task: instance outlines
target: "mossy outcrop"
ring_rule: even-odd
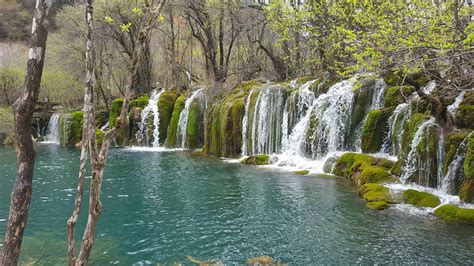
[[[429,193],[425,192],[421,192],[413,189],[408,189],[403,192],[403,197],[406,203],[421,207],[428,207],[433,208],[439,206],[441,203],[438,197]]]
[[[202,146],[204,138],[204,122],[202,106],[200,100],[196,98],[191,104],[189,111],[187,126],[186,131],[186,147],[190,149],[194,149],[199,148]]]
[[[353,86],[354,94],[351,116],[351,132],[354,132],[355,129],[360,127],[361,124],[369,111],[372,101],[374,93],[374,90],[377,79],[375,76],[369,76],[357,80]]]
[[[82,138],[83,114],[81,110],[76,112],[70,113],[62,115],[60,121],[60,144],[66,146],[73,146],[80,142]]]
[[[139,97],[130,101],[129,108],[131,109],[135,108],[139,108],[143,109],[144,108],[148,105],[149,99],[150,97],[147,95],[143,95]],[[123,104],[123,99],[122,102]],[[121,105],[120,106],[121,108]],[[120,110],[119,111],[120,113]]]
[[[445,175],[447,171],[449,166],[453,160],[455,156],[459,146],[466,137],[468,134],[464,132],[455,132],[451,133],[446,136],[445,145],[445,153],[446,151],[445,157],[443,163],[443,175]]]
[[[465,93],[463,100],[460,104],[456,111],[455,116],[455,123],[458,128],[470,129],[474,129],[474,91],[469,91]]]
[[[105,134],[104,131],[100,130],[101,129],[97,129],[95,130],[96,136],[96,142],[98,147],[100,147],[101,146],[104,139]]]
[[[296,174],[303,175],[308,175],[309,173],[309,171],[307,170],[298,170],[293,172]]]
[[[170,90],[162,92],[158,101],[159,119],[160,119],[159,130],[159,139],[160,145],[165,143],[167,138],[168,130],[172,116],[176,100],[177,100],[177,96],[175,92]]]
[[[387,128],[387,122],[389,118],[393,111],[393,108],[382,108],[384,109],[374,110],[369,113],[362,129],[362,135],[361,148],[363,152],[368,153],[374,153],[380,151],[384,141],[385,135]]]
[[[346,153],[337,159],[333,172],[336,175],[341,176],[354,181],[359,187],[367,183],[380,183],[393,181],[397,179],[389,173],[389,169],[393,166],[393,162],[383,158],[376,158],[366,154],[350,153]]]
[[[471,209],[461,208],[455,205],[449,204],[438,207],[434,212],[434,215],[442,219],[449,221],[461,222],[462,223],[474,225],[474,209]]]
[[[409,96],[414,92],[415,92],[415,87],[411,86],[394,86],[392,87],[388,87],[386,90],[384,97],[384,107],[395,107],[400,104],[406,102]]]
[[[426,128],[422,133],[420,142],[416,149],[417,159],[420,166],[417,172],[417,176],[412,180],[425,186],[434,187],[438,186],[438,163],[439,136],[439,128],[435,125],[431,125]]]
[[[242,151],[242,121],[245,111],[244,103],[248,95],[252,89],[258,89],[261,85],[260,83],[250,82],[243,82],[235,88],[231,90],[229,94],[220,102],[213,105],[207,114],[206,136],[205,143],[205,150],[207,154],[216,156],[233,157],[237,157],[241,155]],[[251,97],[252,101],[251,108],[255,106],[255,102],[258,96],[258,94],[255,90]],[[252,124],[250,120],[248,124]]]
[[[253,155],[243,159],[241,161],[242,164],[255,165],[268,165],[270,162],[270,156],[265,154],[260,154],[256,155]]]
[[[389,208],[391,204],[397,203],[390,193],[390,190],[386,187],[382,185],[373,183],[367,183],[359,188],[358,192],[361,197],[368,202],[367,207],[378,210],[381,210]]]
[[[111,128],[115,127],[116,123],[116,119],[120,116],[120,114],[123,104],[124,101],[123,98],[117,98],[111,102],[111,104],[109,116],[109,127]]]
[[[179,96],[175,102],[174,105],[171,117],[169,123],[167,132],[167,136],[165,146],[169,148],[171,148],[176,147],[177,143],[177,137],[178,125],[180,114],[184,108],[185,106],[185,96]]]
[[[471,132],[469,136],[466,156],[465,156],[463,168],[464,168],[464,180],[462,184],[460,189],[459,196],[462,201],[470,203],[474,203],[474,132]]]

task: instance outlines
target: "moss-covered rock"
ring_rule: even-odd
[[[258,91],[261,86],[260,83],[245,82],[239,85],[228,93],[226,97],[219,102],[214,104],[208,112],[207,117],[206,131],[205,148],[207,154],[216,156],[233,157],[237,157],[241,155],[242,151],[242,121],[245,111],[244,103],[247,98],[249,93],[253,90],[249,112],[252,113],[254,109],[256,100],[258,97]],[[249,121],[250,126],[253,121]]]
[[[464,168],[464,180],[461,187],[459,194],[461,200],[470,203],[474,203],[474,132],[471,132],[469,136],[466,156],[465,157],[463,168]]]
[[[411,147],[411,143],[420,125],[430,117],[426,115],[421,113],[414,113],[411,117],[406,123],[403,132],[401,142],[401,148],[400,152],[398,156],[399,160],[391,170],[392,174],[399,175],[401,174],[401,170],[410,151]]]
[[[369,208],[377,210],[384,210],[389,208],[390,206],[391,205],[384,201],[377,201],[373,202],[369,202],[366,204]]]
[[[83,113],[80,111],[75,112],[62,115],[60,121],[60,141],[61,145],[66,146],[73,146],[80,142],[82,138]]]
[[[353,132],[355,129],[360,127],[360,125],[364,119],[370,108],[371,103],[373,98],[375,85],[378,79],[374,76],[368,76],[370,77],[365,77],[356,81],[353,87],[354,93],[353,106],[351,114],[351,131]]]
[[[384,106],[387,107],[395,107],[400,104],[406,102],[409,96],[415,91],[415,87],[411,86],[396,86],[392,87],[388,87],[384,96]]]
[[[203,111],[201,107],[201,102],[197,99],[191,103],[189,111],[187,126],[186,131],[186,147],[192,149],[198,148],[202,146],[204,137],[204,126]]]
[[[309,171],[307,170],[298,170],[293,172],[296,174],[303,175],[308,175],[309,173]]]
[[[344,154],[340,157],[337,160],[333,172],[336,175],[348,178],[351,176],[352,168],[355,163],[358,162],[364,163],[371,166],[373,159],[374,161],[374,157],[370,156],[370,155],[354,153],[349,152]]]
[[[109,127],[111,128],[115,127],[116,123],[116,119],[120,116],[121,108],[122,110],[123,100],[124,102],[123,98],[120,98],[113,100],[111,104],[111,107],[109,115]]]
[[[428,207],[433,208],[441,204],[439,198],[431,194],[426,192],[421,192],[413,189],[409,189],[405,191],[404,190],[403,195],[405,202],[416,206],[423,207]]]
[[[164,144],[167,138],[168,130],[172,116],[172,115],[177,97],[176,93],[173,91],[164,91],[160,96],[158,103],[159,117],[160,121],[159,128],[159,140],[160,144]]]
[[[390,190],[386,187],[382,185],[373,183],[368,183],[360,187],[358,192],[360,196],[364,199],[369,202],[377,202],[396,203],[396,202],[390,193]]]
[[[462,132],[455,132],[451,133],[446,136],[445,145],[445,150],[446,152],[445,157],[443,163],[443,175],[445,175],[447,171],[449,166],[453,160],[456,154],[458,148],[462,141],[466,138],[467,134],[468,133]]]
[[[464,223],[474,225],[474,209],[470,209],[460,208],[457,206],[449,204],[441,206],[434,211],[434,215],[440,218],[448,221],[452,221]]]
[[[169,148],[173,148],[176,147],[177,141],[177,135],[179,118],[180,114],[184,108],[185,106],[185,97],[183,96],[179,96],[175,102],[174,105],[167,132],[167,136],[165,146]]]
[[[455,116],[455,123],[458,128],[473,129],[474,129],[474,91],[469,91],[465,93],[463,100],[460,104],[456,111]]]
[[[131,100],[129,105],[130,109],[137,108],[141,108],[141,109],[145,108],[148,104],[149,100],[149,96],[147,95],[143,95],[135,99]],[[123,104],[123,99],[122,102]],[[121,104],[120,107],[122,106]],[[120,110],[119,111],[120,113]]]
[[[258,155],[253,155],[243,159],[243,160],[240,162],[244,164],[255,165],[267,165],[269,164],[270,156],[265,154],[260,154]]]
[[[362,151],[368,153],[372,153],[379,152],[383,144],[386,131],[387,127],[387,123],[389,118],[393,111],[393,108],[382,108],[384,109],[374,110],[369,113],[362,129],[362,138],[361,145]]]
[[[357,176],[357,180],[356,181],[358,185],[359,186],[363,185],[367,183],[378,183],[387,182],[395,180],[395,178],[391,176],[389,172],[386,170],[380,167],[376,166],[368,166],[363,169],[361,173]]]
[[[412,180],[422,185],[432,187],[438,187],[438,177],[437,179],[438,171],[438,161],[439,135],[439,128],[435,125],[431,125],[426,128],[421,136],[420,142],[416,149],[417,158],[419,167],[418,168],[416,177]]]

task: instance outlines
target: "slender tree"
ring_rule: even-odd
[[[94,239],[98,221],[102,211],[102,206],[100,198],[102,179],[105,167],[108,152],[111,141],[117,136],[127,123],[128,110],[131,96],[135,90],[134,86],[139,78],[139,67],[142,63],[143,53],[146,50],[150,40],[150,34],[153,25],[159,16],[166,0],[160,0],[156,6],[151,6],[148,0],[144,0],[144,6],[143,11],[145,18],[145,22],[141,24],[139,37],[134,40],[135,44],[131,64],[131,74],[129,78],[125,93],[124,101],[120,115],[117,119],[116,126],[105,132],[104,139],[99,149],[96,141],[95,124],[95,109],[93,101],[93,95],[95,88],[94,76],[95,72],[95,57],[93,43],[94,34],[93,19],[93,0],[87,0],[86,5],[87,36],[86,45],[86,83],[84,101],[84,120],[80,167],[78,182],[78,186],[73,213],[68,222],[68,265],[87,265],[89,261],[91,251],[94,243]],[[80,210],[82,203],[84,188],[84,180],[86,169],[87,156],[90,155],[92,167],[92,179],[90,187],[89,210],[86,228],[83,235],[80,251],[78,256],[75,255],[74,245],[75,225],[80,214]]]
[[[20,98],[16,100],[13,106],[15,122],[14,129],[16,140],[17,166],[17,173],[11,196],[11,202],[6,232],[5,233],[2,257],[0,261],[0,265],[17,265],[24,231],[27,223],[29,206],[31,201],[33,172],[36,153],[32,137],[31,124],[35,104],[38,98],[44,63],[45,52],[48,33],[48,21],[49,11],[51,7],[52,0],[36,0],[36,5],[32,25],[32,33],[27,66],[27,71],[24,84],[24,90]]]

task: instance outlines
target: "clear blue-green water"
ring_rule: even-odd
[[[218,159],[198,157],[178,152],[142,152],[117,149],[111,151],[105,175],[102,198],[104,210],[100,220],[91,265],[116,264],[124,265],[187,262],[186,255],[199,259],[219,259],[228,264],[245,263],[249,257],[268,255],[281,262],[297,265],[320,264],[379,263],[474,264],[474,227],[441,221],[426,214],[416,215],[394,209],[378,212],[365,208],[365,202],[358,198],[354,186],[344,180],[316,177],[305,177],[289,173],[222,162]],[[79,150],[49,145],[39,145],[30,215],[22,252],[22,261],[48,265],[64,264],[66,259],[66,222],[72,211],[78,168]],[[15,154],[13,149],[0,148],[0,236],[4,233],[13,179],[15,174]],[[79,225],[77,240],[81,239],[86,208]]]

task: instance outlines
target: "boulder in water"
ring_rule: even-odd
[[[307,170],[298,170],[293,172],[296,174],[303,175],[308,175],[309,173],[309,171]]]
[[[421,207],[428,207],[433,208],[440,205],[441,203],[438,197],[426,192],[421,192],[413,189],[409,189],[403,192],[403,196],[405,201],[406,202],[413,205]]]
[[[329,157],[325,162],[323,167],[323,171],[326,173],[332,173],[332,172],[337,160],[337,157]]]
[[[384,201],[377,201],[373,202],[369,202],[366,204],[369,208],[377,210],[384,210],[389,208],[390,206],[391,205]]]
[[[244,164],[255,165],[268,165],[270,162],[270,156],[265,154],[260,154],[258,155],[253,155],[243,159],[243,160],[240,162]]]
[[[396,203],[396,200],[391,196],[390,191],[388,188],[382,185],[378,184],[370,183],[368,183],[360,187],[358,192],[361,197],[368,202],[378,202],[376,203],[372,203],[370,207],[375,207],[375,205],[382,205]],[[382,202],[384,203],[386,204],[382,204]]]
[[[461,222],[462,223],[470,224],[474,225],[474,209],[471,209],[461,208],[455,205],[449,204],[441,206],[434,211],[434,215],[442,219],[449,221]]]

